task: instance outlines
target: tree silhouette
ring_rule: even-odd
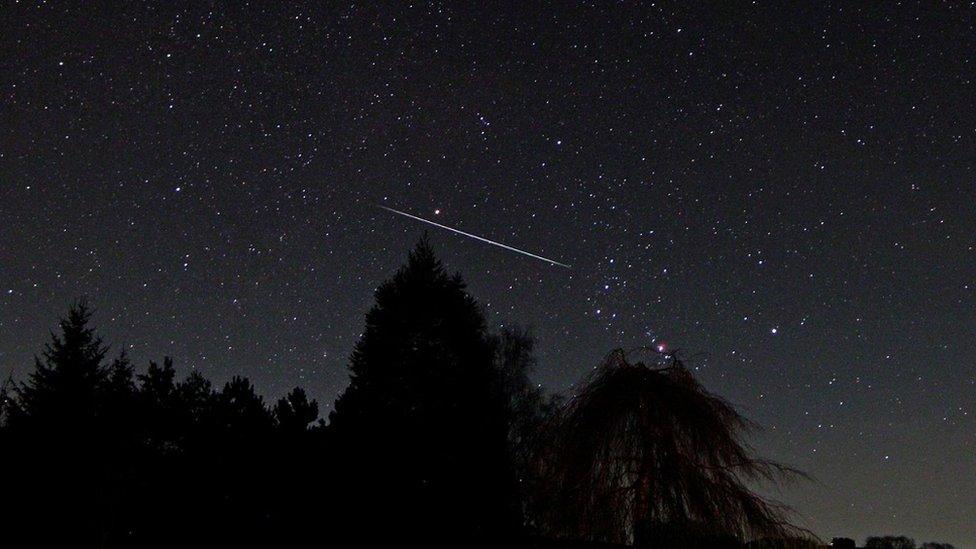
[[[0,514],[14,527],[5,529],[5,541],[13,547],[140,547],[207,546],[270,544],[272,520],[286,507],[278,498],[295,498],[295,482],[276,488],[276,472],[297,462],[296,453],[320,448],[298,442],[309,433],[275,428],[275,418],[245,378],[233,378],[218,394],[197,371],[178,383],[172,359],[152,364],[138,377],[124,352],[106,365],[107,348],[90,324],[91,310],[82,302],[70,309],[25,382],[4,384],[1,434],[4,462],[9,468]],[[317,405],[298,390],[287,396],[293,423],[315,420]],[[315,458],[309,455],[302,460],[306,474]]]
[[[529,376],[536,366],[533,337],[526,331],[516,328],[503,328],[495,338],[496,358],[496,381],[499,385],[498,389],[510,413],[509,428],[509,445],[515,452],[521,452],[529,447],[533,438],[541,426],[550,410],[542,390],[531,382]]]
[[[534,450],[539,442],[538,438],[546,422],[558,408],[557,400],[545,396],[541,388],[530,381],[530,373],[535,369],[534,340],[527,330],[515,328],[503,328],[495,337],[496,356],[495,361],[497,389],[506,405],[509,417],[508,444],[511,460],[515,468],[523,514],[528,512],[525,505],[530,495],[540,490],[540,484],[545,481],[538,476],[533,462]]]
[[[7,427],[9,415],[15,403],[15,401],[11,393],[15,385],[15,384],[12,374],[0,385],[0,428]],[[1,435],[4,431],[0,431]]]
[[[315,424],[318,417],[318,402],[309,399],[303,389],[297,387],[276,403],[274,410],[277,429],[273,444],[276,450],[271,457],[276,471],[274,484],[270,495],[273,500],[275,543],[283,547],[290,546],[298,547],[325,539],[334,539],[337,529],[331,526],[331,522],[335,517],[329,513],[330,503],[335,497],[335,485],[331,482],[333,471],[321,423]]]
[[[225,385],[218,398],[218,412],[221,422],[221,426],[230,434],[248,436],[252,434],[268,432],[273,426],[274,420],[272,415],[264,403],[263,398],[256,394],[253,384],[246,377],[236,376]]]
[[[904,536],[892,536],[876,536],[868,537],[865,543],[865,549],[916,549],[916,544],[915,540]]]
[[[170,453],[181,451],[181,437],[185,434],[179,420],[179,404],[176,392],[176,374],[172,359],[166,357],[161,367],[155,362],[150,362],[146,373],[138,375],[139,387],[136,399],[140,407],[138,411],[142,428],[141,437],[144,443],[159,452]]]
[[[822,549],[824,546],[817,540],[809,535],[788,535],[786,536],[767,537],[757,538],[742,545],[746,549]],[[707,543],[701,547],[712,547]],[[832,543],[831,548],[834,547]]]
[[[791,471],[779,465],[756,457],[740,440],[741,433],[752,426],[726,402],[705,390],[679,360],[662,355],[655,366],[629,362],[624,351],[614,351],[576,391],[554,423],[539,463],[548,486],[535,508],[546,530],[553,534],[608,542],[686,546],[694,540],[762,536],[785,537],[796,532],[784,518],[783,509],[762,499],[743,484],[743,479],[777,480]]]
[[[56,431],[63,434],[78,433],[92,428],[97,414],[98,394],[107,376],[107,371],[103,364],[107,348],[88,325],[92,312],[83,301],[69,309],[68,316],[60,321],[61,334],[51,334],[51,340],[45,347],[42,358],[35,358],[35,369],[29,376],[27,381],[14,388],[15,400],[10,410],[9,426],[16,429],[27,423],[31,428]]]
[[[153,547],[349,546],[498,547],[530,542],[537,547],[615,546],[704,548],[745,547],[760,549],[810,549],[816,541],[787,521],[787,510],[749,491],[746,482],[783,479],[796,472],[755,456],[741,438],[754,426],[723,400],[705,390],[676,357],[655,354],[653,361],[632,363],[624,351],[614,351],[566,400],[548,398],[529,378],[535,363],[533,338],[525,331],[509,328],[490,334],[482,311],[458,276],[448,276],[424,237],[392,279],[382,284],[350,361],[350,385],[336,402],[327,427],[318,417],[319,405],[298,386],[269,407],[246,377],[234,376],[218,390],[197,370],[180,380],[170,357],[138,373],[124,352],[108,361],[108,348],[90,325],[92,311],[82,302],[70,308],[25,381],[0,385],[0,448],[8,468],[0,512],[5,520],[5,543],[13,547],[149,548]],[[869,537],[865,546],[874,549],[914,549],[916,542],[903,536]],[[949,544],[926,543],[922,549],[953,549]],[[854,546],[853,541],[837,538],[834,545]]]
[[[367,315],[365,332],[355,348],[350,362],[351,384],[336,402],[330,425],[352,482],[345,491],[349,508],[372,524],[384,524],[380,529],[363,527],[361,536],[377,542],[386,535],[399,540],[422,540],[425,544],[490,545],[511,537],[519,523],[519,502],[507,446],[508,416],[493,366],[494,348],[479,305],[467,294],[460,276],[448,276],[424,237],[410,255],[406,265],[376,290],[376,304]]]
[[[315,400],[309,401],[304,390],[297,386],[288,395],[277,402],[274,409],[274,415],[279,427],[289,432],[304,431],[318,418],[319,411],[318,404]]]
[[[35,358],[35,368],[26,381],[14,387],[8,403],[4,438],[8,449],[15,450],[7,455],[7,463],[16,474],[10,476],[9,490],[18,496],[13,500],[4,502],[5,519],[19,527],[8,536],[13,545],[39,545],[72,543],[78,547],[98,542],[105,525],[103,517],[95,510],[109,504],[115,495],[106,475],[108,448],[117,447],[117,432],[108,429],[105,412],[106,389],[125,383],[126,364],[123,355],[110,372],[104,363],[107,347],[89,325],[91,310],[81,301],[59,323],[60,333],[52,333],[41,357]],[[45,528],[52,523],[60,524],[58,529]]]

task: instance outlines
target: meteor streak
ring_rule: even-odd
[[[572,266],[550,259],[516,248],[475,235],[410,214],[386,206],[378,205],[378,207],[393,213],[419,221],[450,231],[465,236],[527,256],[558,266],[566,268],[570,268]]]

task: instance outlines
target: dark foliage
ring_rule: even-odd
[[[926,542],[921,545],[921,549],[955,549],[953,545],[948,543]]]
[[[545,404],[540,391],[531,387],[526,372],[532,365],[530,337],[517,331],[489,334],[479,305],[466,293],[460,277],[447,275],[424,240],[393,279],[380,287],[363,336],[351,360],[351,385],[338,401],[329,428],[318,417],[318,404],[297,387],[269,408],[247,378],[235,377],[218,390],[196,371],[181,380],[169,358],[138,373],[124,353],[109,361],[107,347],[90,326],[91,310],[83,303],[71,308],[26,381],[3,385],[0,438],[9,470],[1,516],[17,526],[6,537],[14,547],[235,547],[297,545],[367,546],[382,542],[421,542],[425,546],[509,543],[521,534],[521,498],[516,477],[517,446],[522,447],[541,420]]]
[[[341,487],[348,514],[341,523],[376,543],[391,542],[470,546],[474,544],[494,545],[515,535],[521,522],[514,468],[508,451],[509,409],[502,394],[494,362],[496,342],[488,335],[480,306],[466,292],[460,276],[448,276],[424,239],[410,255],[407,264],[376,291],[376,304],[367,315],[365,331],[351,358],[351,384],[338,400],[330,417],[346,481]]]
[[[547,420],[558,409],[559,400],[554,397],[546,397],[540,387],[532,384],[528,375],[535,368],[534,341],[528,332],[515,328],[504,328],[495,339],[496,382],[509,411],[508,449],[511,461],[515,468],[523,514],[528,517],[529,510],[525,507],[532,494],[540,491],[542,481],[533,462],[535,450],[541,443],[540,435]]]
[[[274,409],[274,414],[278,421],[279,427],[285,430],[293,432],[303,432],[318,418],[319,410],[317,402],[308,400],[306,393],[303,389],[296,387],[288,395],[277,402]]]
[[[0,514],[5,520],[4,546],[104,548],[220,547],[618,547],[635,541],[654,547],[742,547],[742,537],[768,536],[748,543],[753,548],[807,548],[777,508],[746,489],[741,479],[773,478],[788,470],[753,456],[737,435],[750,426],[727,403],[705,391],[677,361],[655,367],[630,363],[618,352],[569,401],[549,398],[528,377],[534,366],[533,339],[517,328],[489,334],[481,308],[467,293],[460,277],[447,274],[424,238],[394,277],[379,287],[362,336],[350,360],[350,385],[337,401],[328,426],[318,418],[319,406],[297,387],[269,407],[247,378],[235,377],[218,389],[196,370],[181,379],[170,358],[138,372],[124,352],[112,358],[90,324],[91,311],[83,302],[71,308],[24,383],[6,382],[0,388],[0,445],[7,468]],[[913,544],[875,547],[912,549]]]
[[[916,543],[914,539],[901,535],[897,536],[889,535],[884,536],[873,536],[867,538],[864,545],[865,549],[916,549]],[[954,549],[953,545],[948,543],[926,542],[920,545],[920,549]],[[853,541],[851,546],[853,548]]]
[[[615,351],[579,388],[556,417],[538,459],[545,487],[535,508],[544,530],[554,535],[610,542],[673,546],[727,546],[735,540],[766,536],[784,540],[802,533],[785,519],[784,509],[758,496],[747,487],[746,480],[776,480],[792,472],[781,465],[758,458],[741,440],[741,433],[752,426],[726,402],[705,390],[676,358],[655,354],[658,364],[631,363],[623,351]]]
[[[778,537],[765,537],[750,541],[744,545],[745,549],[822,549],[823,546],[817,541],[807,536],[780,536]]]
[[[26,382],[4,387],[3,426],[0,437],[7,469],[2,514],[5,525],[5,547],[184,547],[257,546],[284,538],[274,530],[286,517],[298,516],[293,501],[307,499],[303,488],[289,472],[296,463],[310,466],[298,452],[314,446],[322,431],[307,429],[317,416],[317,404],[295,390],[278,409],[282,420],[267,408],[246,379],[236,377],[218,392],[197,372],[178,382],[172,360],[150,364],[146,372],[137,376],[124,353],[109,363],[106,358],[107,349],[89,324],[92,311],[83,303],[71,308]]]
[[[904,536],[874,536],[867,538],[865,545],[865,549],[915,549],[916,545],[915,540]]]
[[[124,356],[116,362],[114,377],[103,363],[108,349],[88,325],[91,313],[85,303],[79,303],[60,324],[60,334],[53,334],[41,357],[35,358],[35,369],[26,382],[16,385],[7,404],[3,446],[9,470],[17,472],[7,476],[4,518],[24,527],[11,534],[22,534],[32,539],[45,533],[56,541],[66,542],[72,539],[97,539],[103,528],[103,518],[96,511],[113,497],[113,492],[104,481],[103,465],[120,443],[113,428],[122,421],[115,421],[101,405],[110,388],[125,381],[126,367]],[[57,517],[62,528],[51,529],[48,520]]]

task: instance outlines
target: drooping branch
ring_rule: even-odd
[[[787,521],[788,509],[757,495],[745,485],[749,480],[782,481],[799,473],[788,467],[758,457],[741,439],[757,426],[742,416],[726,401],[706,391],[674,355],[654,354],[655,363],[629,362],[628,353],[617,349],[591,374],[550,424],[536,462],[548,488],[533,506],[542,529],[554,535],[621,543],[632,543],[639,533],[676,525],[736,537],[785,537],[804,533]]]

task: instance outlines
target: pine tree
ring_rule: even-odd
[[[262,397],[256,394],[252,383],[246,377],[234,376],[231,381],[227,382],[218,397],[218,414],[222,422],[222,426],[230,433],[247,436],[265,433],[273,426],[273,416],[265,405]]]
[[[210,381],[197,371],[195,369],[182,381],[176,385],[175,396],[177,403],[178,421],[185,438],[194,443],[206,438],[214,429],[216,422],[215,411],[217,396]]]
[[[300,432],[306,430],[318,417],[319,411],[318,404],[314,399],[309,401],[304,390],[296,386],[286,397],[279,399],[274,408],[274,415],[280,428],[289,432]]]
[[[83,301],[70,308],[68,316],[60,321],[61,335],[51,333],[51,343],[46,344],[42,357],[35,357],[35,370],[30,374],[28,381],[15,388],[10,420],[13,428],[29,425],[32,430],[53,430],[77,435],[94,428],[98,409],[98,398],[109,373],[103,363],[108,348],[89,325],[91,310]]]
[[[461,276],[448,276],[425,237],[410,255],[406,265],[376,290],[376,304],[367,314],[365,330],[351,357],[351,384],[335,404],[330,427],[347,453],[352,507],[371,515],[363,521],[388,525],[387,532],[401,539],[422,539],[427,543],[488,543],[511,534],[518,522],[519,505],[506,440],[508,427],[506,407],[498,389],[493,362],[494,350],[480,306],[467,294]]]
[[[8,434],[12,452],[5,456],[11,469],[17,472],[7,487],[18,496],[4,510],[4,516],[19,527],[11,535],[10,546],[93,546],[105,531],[104,516],[96,511],[111,505],[113,486],[106,469],[112,432],[104,414],[104,397],[110,370],[103,364],[107,348],[89,325],[92,311],[82,302],[72,307],[59,324],[60,334],[53,333],[41,357],[35,357],[35,368],[26,381],[15,388],[9,403]]]
[[[108,366],[104,380],[99,391],[98,408],[99,423],[105,431],[106,441],[112,448],[112,459],[121,463],[125,461],[138,444],[138,440],[142,417],[138,414],[137,393],[134,381],[134,371],[125,349]]]
[[[161,366],[155,362],[150,362],[147,372],[138,376],[139,382],[138,398],[140,405],[140,412],[146,444],[158,451],[165,452],[178,452],[182,431],[178,419],[179,404],[176,393],[175,372],[172,359],[166,357]]]

